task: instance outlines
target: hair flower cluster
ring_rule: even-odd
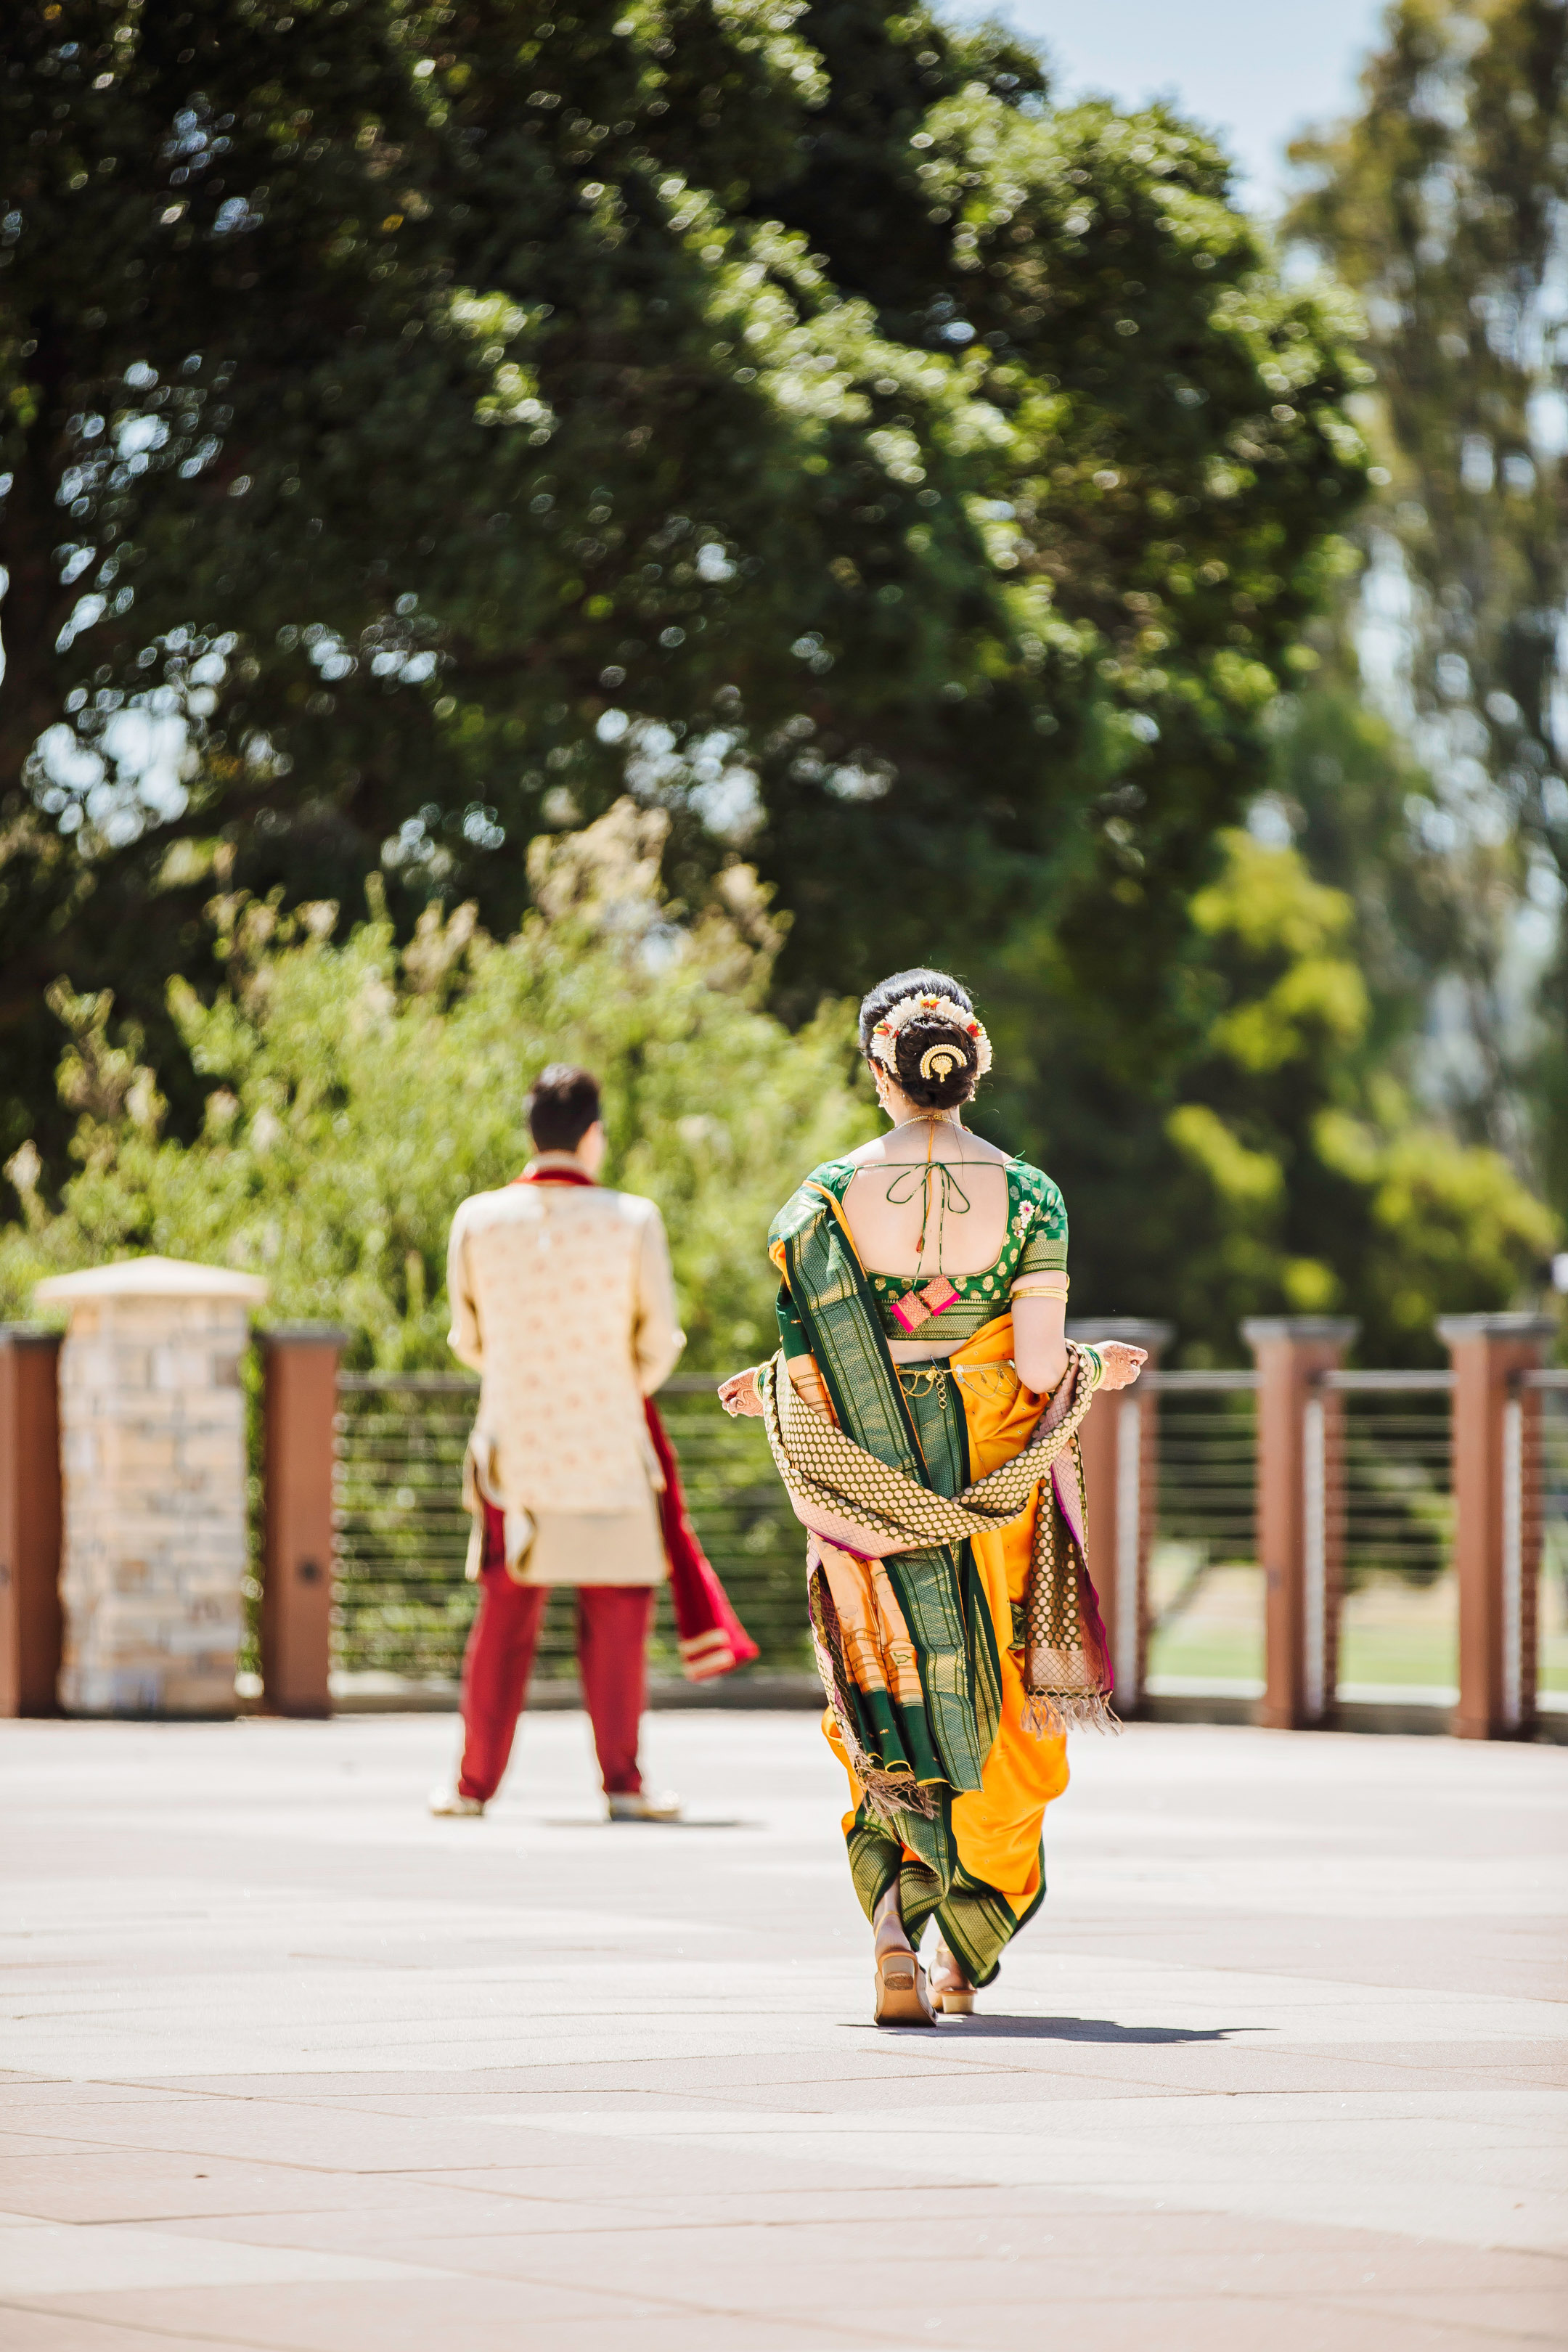
[[[984,1076],[992,1066],[992,1052],[988,1035],[980,1021],[949,996],[921,992],[900,1000],[873,1026],[867,1049],[890,1074],[896,1075],[896,1041],[901,1031],[915,1022],[929,1021],[956,1029],[973,1041],[977,1055],[976,1076]]]

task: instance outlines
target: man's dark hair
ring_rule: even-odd
[[[587,1070],[574,1065],[559,1064],[548,1066],[533,1084],[525,1104],[529,1126],[535,1147],[542,1151],[574,1151],[590,1127],[600,1118],[600,1090],[596,1080]]]

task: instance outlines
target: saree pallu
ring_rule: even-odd
[[[946,1942],[977,1986],[994,1979],[1005,1945],[1039,1906],[1044,1891],[1042,1816],[1069,1778],[1061,1728],[1041,1732],[1039,1701],[1026,1685],[1031,1654],[1031,1574],[1041,1554],[1039,1488],[1016,1517],[960,1540],[893,1549],[817,1510],[806,1553],[813,1635],[830,1702],[823,1729],[847,1772],[852,1806],[843,1822],[853,1880],[868,1916],[895,1880],[912,1941],[934,1915]],[[1037,1442],[1043,1400],[1022,1387],[1013,1369],[1011,1314],[998,1317],[941,1365],[894,1367],[865,1290],[865,1278],[837,1204],[807,1183],[775,1224],[772,1251],[810,1343],[840,1428],[855,1444],[935,1496],[959,1499]],[[1105,1717],[1109,1684],[1103,1641],[1082,1556],[1081,1490],[1072,1495],[1073,1475],[1044,1488],[1051,1534],[1072,1552],[1063,1568],[1083,1601],[1084,1706]]]
[[[670,1570],[670,1588],[683,1674],[689,1682],[700,1683],[721,1676],[754,1661],[761,1653],[738,1617],[719,1578],[703,1551],[688,1513],[677,1457],[652,1396],[644,1400],[647,1424],[664,1482],[658,1498],[662,1535]]]

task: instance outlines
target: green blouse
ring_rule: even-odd
[[[1066,1269],[1068,1229],[1067,1213],[1059,1189],[1045,1172],[1020,1160],[1007,1161],[1008,1219],[1004,1245],[991,1266],[974,1274],[946,1276],[959,1295],[946,1307],[910,1331],[892,1315],[893,1304],[929,1284],[936,1270],[930,1266],[918,1275],[903,1276],[866,1271],[884,1335],[889,1339],[963,1342],[1007,1308],[1012,1285],[1025,1276]],[[786,1288],[781,1285],[777,1304],[779,1328],[785,1357],[808,1353],[805,1337]],[[840,1160],[820,1164],[805,1181],[817,1183],[842,1204],[859,1163]]]

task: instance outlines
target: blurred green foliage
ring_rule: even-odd
[[[349,1316],[366,1361],[440,1360],[439,1243],[455,1200],[516,1165],[521,1087],[538,1061],[578,1052],[607,1076],[620,1179],[664,1201],[701,1357],[718,1365],[766,1341],[762,1230],[804,1167],[858,1129],[840,1016],[815,1008],[906,961],[948,961],[976,987],[999,1048],[982,1124],[1058,1177],[1073,1217],[1076,1307],[1175,1316],[1192,1357],[1234,1357],[1241,1312],[1339,1303],[1363,1316],[1370,1360],[1426,1355],[1436,1309],[1512,1304],[1552,1227],[1495,1155],[1458,1146],[1413,1105],[1411,1048],[1455,903],[1405,815],[1429,791],[1311,629],[1353,573],[1369,383],[1346,298],[1279,277],[1265,236],[1230,204],[1225,154],[1166,108],[1057,107],[1027,45],[878,0],[578,0],[549,17],[520,0],[51,0],[0,25],[0,459],[9,673],[0,716],[0,1141],[29,1217],[0,1247],[11,1302],[39,1266],[141,1247],[264,1264],[279,1313]],[[1374,296],[1345,221],[1398,257],[1424,130],[1379,145],[1373,116],[1325,167],[1349,194],[1311,231]],[[664,829],[637,838],[630,929],[547,901],[627,792]],[[1421,118],[1416,35],[1441,13],[1411,2],[1386,103]],[[1267,786],[1299,849],[1235,830]]]
[[[280,914],[275,905],[235,892],[219,911],[227,972],[212,1004],[176,980],[173,1014],[209,1091],[204,1132],[189,1145],[159,1134],[164,1108],[152,1071],[111,1038],[106,1001],[56,993],[72,1040],[60,1068],[61,1096],[77,1113],[73,1174],[56,1214],[36,1195],[36,1164],[11,1162],[29,1217],[0,1233],[0,1314],[23,1314],[37,1275],[143,1251],[247,1268],[268,1276],[269,1318],[339,1321],[350,1329],[352,1366],[449,1368],[444,1255],[451,1213],[468,1193],[509,1182],[530,1156],[522,1097],[546,1061],[576,1057],[601,1075],[611,1150],[605,1180],[657,1198],[665,1214],[689,1344],[686,1368],[732,1368],[772,1346],[773,1277],[761,1238],[793,1170],[859,1141],[872,1122],[852,1076],[853,1032],[843,1011],[829,1011],[793,1035],[762,1008],[778,935],[752,877],[738,867],[699,918],[675,920],[657,885],[666,819],[623,803],[584,834],[540,845],[532,864],[537,907],[505,943],[477,928],[471,905],[445,919],[433,908],[400,950],[388,920],[368,919],[338,943],[330,905]]]
[[[1220,870],[1192,899],[1191,927],[1171,980],[1184,995],[1191,1046],[1159,1087],[1130,1079],[1108,1023],[1099,1024],[1043,940],[1019,992],[989,1016],[998,1049],[997,1091],[981,1124],[1043,1161],[1064,1189],[1072,1219],[1074,1306],[1078,1311],[1166,1316],[1177,1324],[1187,1363],[1243,1360],[1237,1325],[1250,1312],[1348,1312],[1361,1318],[1360,1360],[1387,1365],[1443,1360],[1434,1326],[1437,1313],[1502,1308],[1532,1291],[1561,1227],[1497,1150],[1464,1142],[1412,1100],[1389,1045],[1411,1006],[1397,964],[1384,971],[1362,949],[1371,923],[1350,894],[1317,881],[1298,848],[1234,827],[1219,835]]]
[[[1168,110],[1052,109],[1026,47],[876,0],[574,0],[547,20],[521,0],[52,1],[0,26],[0,408],[10,677],[0,721],[0,1147],[33,1132],[54,1170],[64,1129],[37,1124],[55,1058],[45,986],[111,987],[153,1043],[178,1132],[195,1130],[204,1091],[163,1010],[170,971],[210,986],[203,908],[215,883],[363,909],[363,877],[381,867],[399,937],[426,904],[477,900],[488,929],[510,935],[529,900],[522,844],[634,792],[672,813],[668,878],[687,896],[740,844],[795,913],[776,985],[792,1017],[901,961],[973,955],[1025,914],[1059,917],[1087,984],[1117,1006],[1128,1051],[1152,1057],[1172,1034],[1160,981],[1212,839],[1261,773],[1259,725],[1362,484],[1363,451],[1342,399],[1358,375],[1333,299],[1283,288],[1257,230],[1228,204],[1226,157]],[[187,730],[182,775],[142,766],[150,725]]]
[[[453,1209],[469,1192],[510,1181],[528,1153],[521,1101],[545,1061],[577,1057],[602,1075],[613,1155],[607,1180],[658,1199],[668,1223],[694,1365],[723,1370],[771,1349],[773,1279],[762,1240],[773,1210],[807,1169],[872,1130],[847,1007],[829,1007],[793,1034],[763,1008],[779,933],[750,868],[731,866],[706,908],[693,914],[664,900],[658,876],[667,819],[624,801],[584,833],[540,840],[531,861],[536,906],[510,941],[490,940],[468,904],[447,919],[432,907],[403,949],[382,916],[334,941],[335,908],[229,895],[214,908],[227,971],[214,1002],[173,982],[173,1015],[208,1091],[204,1132],[189,1145],[161,1134],[165,1105],[133,1032],[116,1040],[108,997],[52,992],[69,1038],[58,1075],[78,1166],[56,1213],[37,1193],[41,1162],[28,1145],[6,1165],[28,1217],[0,1233],[0,1313],[23,1314],[38,1275],[144,1250],[267,1274],[271,1316],[342,1321],[353,1334],[350,1362],[396,1370],[446,1363],[445,1236]],[[1421,1122],[1367,1048],[1369,995],[1348,950],[1352,902],[1310,877],[1298,854],[1235,831],[1223,836],[1221,873],[1194,901],[1190,978],[1200,1000],[1204,1051],[1163,1110],[1129,1100],[1099,1168],[1085,1164],[1098,1137],[1075,1127],[1047,1157],[1072,1205],[1077,1297],[1176,1318],[1192,1360],[1234,1357],[1240,1317],[1261,1307],[1360,1314],[1367,1360],[1431,1355],[1438,1309],[1505,1304],[1552,1242],[1553,1221],[1498,1156]],[[1016,1071],[982,1120],[994,1129],[1018,1100]]]
[[[1563,707],[1568,564],[1568,341],[1563,332],[1563,214],[1568,199],[1568,16],[1555,0],[1398,0],[1363,79],[1363,103],[1349,122],[1291,151],[1311,180],[1286,225],[1363,298],[1376,386],[1354,404],[1381,464],[1375,530],[1379,618],[1398,649],[1381,689],[1428,772],[1424,895],[1443,918],[1439,939],[1426,926],[1421,949],[1463,1009],[1474,1049],[1446,1074],[1449,1113],[1466,1130],[1501,1143],[1568,1214],[1568,931],[1560,919],[1568,884],[1568,727]]]

